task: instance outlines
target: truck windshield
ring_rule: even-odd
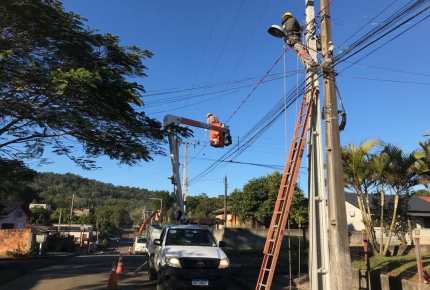
[[[146,243],[147,242],[146,238],[137,238],[136,243]]]
[[[202,246],[209,246],[216,247],[216,241],[208,230],[202,230],[180,229],[170,229],[167,234],[166,245],[172,245],[195,246],[197,245]]]

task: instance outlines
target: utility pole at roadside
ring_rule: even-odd
[[[352,289],[351,280],[351,264],[347,223],[344,188],[343,183],[343,169],[342,165],[339,128],[338,111],[336,93],[335,74],[334,71],[324,76],[323,80],[324,98],[323,117],[325,124],[325,135],[326,173],[328,200],[328,220],[329,236],[330,276],[331,290],[339,290]],[[323,58],[323,62],[332,61],[333,50],[330,11],[330,4],[328,0],[321,0],[320,4],[321,14],[321,38]]]
[[[327,210],[325,193],[323,151],[322,139],[321,108],[318,74],[311,72],[307,72],[306,79],[306,93],[311,95],[313,87],[317,90],[313,104],[308,135],[308,170],[309,206],[309,248],[308,267],[310,286],[310,290],[330,290],[329,261],[327,222]],[[318,59],[317,54],[317,30],[315,14],[315,4],[313,0],[305,0],[306,12],[306,24],[305,41],[309,53],[315,61]]]
[[[225,175],[224,180],[224,215],[225,223],[224,228],[227,228],[227,220],[228,222],[227,215],[227,186],[228,188],[227,183],[227,175]]]
[[[184,160],[183,167],[184,173],[183,173],[182,192],[184,193],[182,193],[184,204],[184,208],[186,211],[186,201],[187,185],[188,181],[187,180],[187,165],[188,147],[189,145],[193,145],[195,146],[200,143],[197,141],[195,141],[191,143],[189,142],[182,142],[184,145]]]

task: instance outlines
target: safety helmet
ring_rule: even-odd
[[[282,23],[285,22],[287,18],[292,17],[292,14],[290,12],[286,12],[282,17]]]
[[[208,113],[207,116],[208,117],[212,116],[212,113]]]

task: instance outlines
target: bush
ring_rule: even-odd
[[[31,253],[25,249],[25,245],[22,243],[18,243],[17,248],[16,248],[11,251],[6,251],[6,256],[9,257],[18,258],[29,257]]]

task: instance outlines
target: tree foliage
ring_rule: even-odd
[[[34,196],[26,185],[27,182],[32,181],[37,174],[37,172],[25,166],[24,162],[17,160],[10,160],[0,157],[0,200],[22,200],[26,194],[30,200]],[[14,193],[13,195],[10,193]]]
[[[206,193],[201,193],[200,195],[194,196],[187,196],[187,218],[213,218],[217,217],[212,213],[218,209],[223,208],[224,202],[224,197],[220,196],[217,198],[210,198]]]
[[[151,161],[153,155],[165,155],[161,146],[165,143],[166,130],[158,120],[149,117],[138,107],[143,106],[142,96],[145,88],[140,84],[130,80],[135,77],[142,78],[146,76],[143,60],[152,57],[152,52],[133,46],[119,46],[120,37],[109,34],[102,34],[85,26],[86,20],[81,15],[64,11],[61,2],[54,0],[18,0],[0,2],[0,85],[0,156],[13,160],[38,159],[42,163],[45,148],[52,148],[52,152],[66,156],[85,169],[96,168],[94,158],[103,155],[127,165],[134,165],[141,161]],[[182,136],[189,136],[190,130],[173,126],[171,129]],[[73,143],[81,145],[77,149]],[[83,155],[77,155],[80,149]]]
[[[416,164],[417,160],[413,154],[404,153],[401,148],[376,140],[369,139],[364,141],[358,146],[350,144],[342,148],[342,155],[345,187],[351,190],[357,194],[357,199],[368,239],[373,250],[381,255],[385,255],[393,234],[398,236],[404,242],[407,231],[407,220],[410,218],[408,214],[408,202],[410,197],[413,192],[413,188],[417,183],[417,177]],[[378,242],[374,229],[377,226],[381,227],[381,235]],[[385,241],[385,244],[378,247],[379,241]],[[386,194],[389,194],[392,199],[386,200]],[[387,239],[383,239],[384,233],[389,237]]]
[[[31,224],[36,225],[48,225],[51,223],[50,214],[51,214],[50,211],[44,208],[38,207],[36,207],[31,209],[32,215],[28,218],[28,222]]]
[[[275,170],[272,174],[263,177],[251,179],[247,184],[245,184],[242,190],[236,189],[232,192],[230,197],[231,203],[231,212],[238,216],[240,222],[255,220],[260,226],[269,227],[275,204],[279,190],[282,178],[282,174]],[[302,191],[296,186],[296,193],[293,197],[292,204],[294,204],[298,207],[291,206],[290,215],[294,221],[300,223],[307,220],[308,215],[307,206],[307,202]]]

